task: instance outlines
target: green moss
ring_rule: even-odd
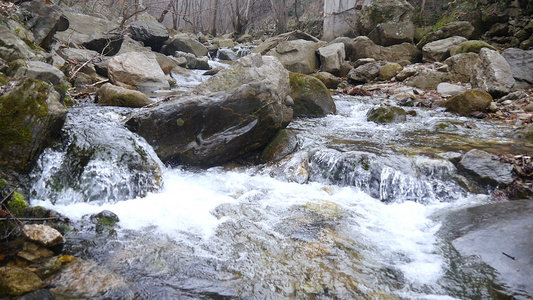
[[[6,179],[1,179],[0,182],[0,189],[4,188],[5,185],[9,183],[8,182]]]
[[[25,200],[23,195],[16,191],[15,191],[10,201],[8,201],[8,206],[11,213],[13,215],[16,217],[19,217],[23,215],[25,210],[29,207],[28,206]]]
[[[44,51],[44,49],[39,46],[34,44],[32,41],[25,39],[22,40],[26,43],[26,45],[32,50],[37,50]]]
[[[0,152],[6,148],[14,145],[24,147],[28,146],[34,137],[28,125],[33,118],[44,119],[48,116],[48,108],[46,102],[50,86],[42,81],[33,79],[27,79],[23,84],[4,96],[0,97]]]
[[[439,19],[433,28],[432,31],[435,31],[439,29],[445,25],[449,23],[457,21],[458,20],[454,17],[449,15],[446,15]]]
[[[444,123],[440,123],[438,126],[440,130],[441,129],[443,130],[449,127],[449,125]]]

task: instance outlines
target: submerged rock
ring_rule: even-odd
[[[168,163],[210,166],[224,163],[248,152],[262,147],[281,129],[287,126],[292,118],[292,111],[286,99],[289,94],[289,78],[288,73],[276,58],[254,54],[243,58],[177,99],[161,102],[154,106],[139,110],[125,124],[130,130],[144,137],[163,161]]]
[[[118,299],[124,299],[127,292],[127,285],[121,277],[102,267],[91,261],[76,260],[71,263],[62,271],[48,282],[54,287],[50,290],[55,297],[66,298],[94,298],[106,295],[111,298]]]
[[[4,295],[19,296],[36,290],[42,287],[43,284],[40,278],[32,272],[22,268],[16,267],[0,267],[0,295]]]
[[[336,111],[336,106],[326,86],[318,79],[312,76],[290,72],[290,87],[291,91],[290,95],[294,102],[293,110],[295,117],[321,117],[330,114],[334,114]]]
[[[384,106],[372,109],[368,112],[367,117],[368,121],[379,123],[398,123],[406,121],[406,114],[405,110],[399,107],[389,106]]]

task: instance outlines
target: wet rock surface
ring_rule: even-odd
[[[495,203],[462,209],[445,216],[441,233],[463,257],[469,260],[486,264],[495,269],[499,274],[496,281],[510,289],[510,297],[526,298],[533,293],[533,286],[530,279],[533,275],[533,238],[531,234],[533,213],[533,201],[514,201],[510,202]]]

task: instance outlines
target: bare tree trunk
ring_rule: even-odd
[[[163,10],[158,19],[158,22],[162,23],[164,20],[167,13],[168,15],[168,13],[171,9],[173,5],[173,1],[170,1],[167,7]]]
[[[212,18],[211,23],[211,34],[214,36],[218,35],[217,34],[216,25],[218,8],[219,0],[214,0],[214,9]]]

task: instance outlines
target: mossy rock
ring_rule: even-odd
[[[281,129],[276,135],[267,146],[266,146],[261,155],[261,160],[264,162],[272,161],[276,161],[286,156],[295,151],[298,145],[298,141],[295,133],[291,130],[285,129]]]
[[[450,51],[451,56],[462,53],[466,53],[470,52],[475,53],[479,53],[481,49],[485,47],[494,50],[498,50],[489,44],[483,41],[477,40],[471,40],[462,43],[457,46],[452,48]]]
[[[60,102],[60,95],[47,83],[34,79],[25,79],[11,91],[0,98],[0,166],[16,172],[27,172],[40,152],[59,132],[65,120],[66,110]]]
[[[290,95],[294,101],[293,112],[293,117],[322,117],[336,112],[336,107],[327,87],[318,79],[312,76],[303,74],[290,72],[289,74],[290,82]]]
[[[488,93],[484,91],[480,90],[470,90],[465,92],[451,98],[441,104],[441,106],[447,108],[447,111],[453,112],[465,116],[470,116],[474,112],[478,111],[481,112],[485,111],[490,104],[493,100],[492,96]]]
[[[43,284],[42,280],[34,273],[22,268],[14,267],[2,267],[0,270],[0,295],[4,295],[19,296],[36,290],[40,288]]]
[[[329,89],[337,89],[338,86],[340,82],[339,78],[332,74],[327,72],[320,72],[314,75],[312,75],[324,83],[325,86]]]
[[[379,79],[383,81],[387,81],[392,79],[396,74],[403,70],[403,68],[400,64],[396,63],[387,63],[387,64],[379,68]]]
[[[407,114],[405,110],[399,107],[389,106],[384,106],[372,109],[368,112],[367,116],[367,120],[370,121],[383,124],[390,123],[396,123],[405,122]]]
[[[28,207],[28,203],[24,200],[24,196],[20,193],[16,191],[15,191],[10,201],[7,202],[7,205],[12,215],[16,217],[23,217],[25,212]]]

